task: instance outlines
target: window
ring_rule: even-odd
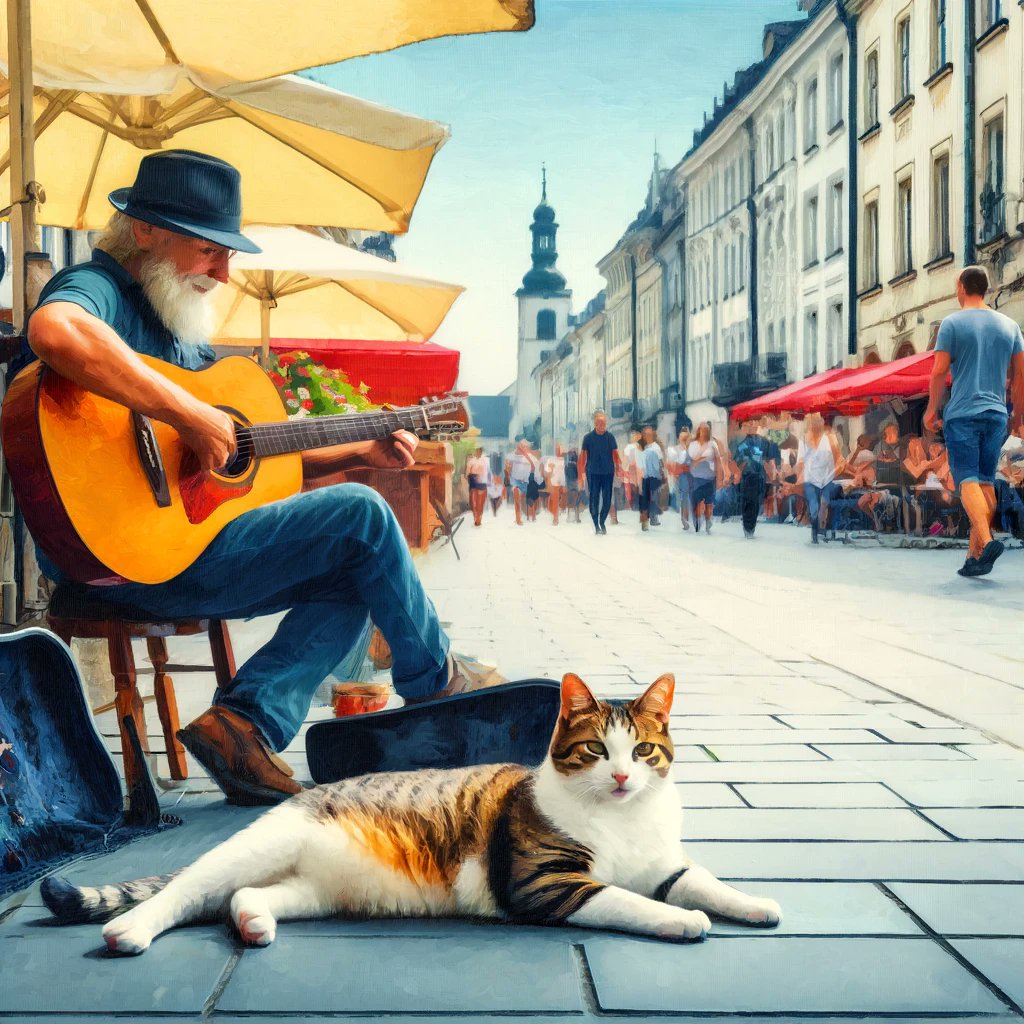
[[[828,205],[827,242],[827,255],[832,255],[841,251],[843,247],[843,181],[840,179],[832,182],[829,189]]]
[[[741,232],[738,236],[738,240],[736,248],[736,276],[737,292],[743,292],[745,285],[745,235]]]
[[[877,200],[866,204],[864,210],[864,222],[862,285],[863,290],[868,290],[880,284],[879,252],[879,236],[878,205]]]
[[[911,272],[914,268],[913,257],[912,179],[908,177],[898,183],[897,196],[897,210],[896,239],[897,246],[896,259],[896,276],[898,277]]]
[[[842,363],[843,357],[843,302],[834,302],[829,305],[828,318],[827,353],[826,359],[828,368],[833,368]]]
[[[817,78],[813,78],[808,84],[806,91],[805,102],[805,152],[817,144]]]
[[[984,184],[979,198],[981,210],[982,224],[981,241],[989,241],[1001,235],[1005,231],[1004,150],[1004,124],[1002,114],[985,124],[983,140],[983,157],[985,161],[985,175]]]
[[[949,154],[945,153],[934,158],[932,170],[932,190],[931,259],[936,259],[946,255],[951,251],[950,234],[950,163]]]
[[[765,141],[764,170],[766,178],[775,170],[775,143],[774,128],[770,122],[767,127]]]
[[[878,54],[876,49],[867,56],[865,74],[865,115],[867,122],[865,130],[869,129],[879,124],[879,77]]]
[[[897,51],[896,58],[897,79],[896,86],[897,102],[901,102],[911,94],[911,35],[910,16],[906,15],[897,25]]]
[[[828,108],[828,119],[829,131],[839,126],[843,119],[843,53],[838,53],[831,58],[829,69]]]
[[[554,340],[556,335],[556,316],[554,311],[549,309],[543,309],[538,312],[537,317],[537,332],[536,336],[538,340]]]
[[[931,72],[936,72],[947,63],[947,0],[931,0],[932,6]]]
[[[805,205],[805,214],[804,218],[805,228],[805,239],[804,243],[805,251],[805,265],[810,265],[816,262],[818,258],[817,242],[818,238],[818,198],[816,194],[807,198]]]
[[[804,346],[804,377],[809,376],[817,372],[818,317],[817,311],[813,310],[807,312],[805,319]]]
[[[982,31],[988,30],[1002,18],[1002,0],[982,0],[981,6],[982,8]]]

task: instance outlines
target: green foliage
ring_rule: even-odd
[[[296,351],[278,355],[272,354],[269,376],[281,394],[286,406],[289,416],[344,414],[378,408],[368,397],[369,387],[363,383],[353,386],[342,371],[330,369],[315,362],[308,353]]]

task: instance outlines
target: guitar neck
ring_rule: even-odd
[[[353,414],[310,417],[282,422],[255,424],[243,429],[252,437],[254,454],[259,458],[300,452],[334,445],[388,438],[394,431],[407,430],[420,435],[430,428],[425,410],[416,407]]]

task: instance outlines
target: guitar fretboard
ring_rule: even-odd
[[[254,453],[258,458],[299,452],[334,445],[386,438],[399,429],[421,434],[430,425],[423,409],[414,407],[376,412],[332,416],[312,417],[278,423],[254,424],[246,429],[252,440]]]

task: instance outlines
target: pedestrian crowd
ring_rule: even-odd
[[[835,539],[837,530],[861,529],[923,537],[967,537],[970,549],[961,576],[987,575],[1004,547],[991,533],[993,525],[1024,540],[1024,343],[1019,326],[984,303],[989,281],[983,268],[969,267],[959,275],[958,296],[962,311],[945,318],[939,330],[929,399],[916,431],[904,430],[894,414],[848,443],[834,417],[810,412],[798,432],[770,429],[767,420],[749,419],[729,445],[713,437],[710,422],[682,428],[674,442],[658,438],[653,424],[632,431],[621,451],[601,409],[594,414],[592,428],[578,449],[555,443],[553,455],[544,456],[522,439],[504,466],[504,479],[492,473],[480,448],[467,465],[474,519],[479,526],[487,493],[495,515],[504,494],[511,494],[517,524],[534,520],[542,503],[557,526],[562,513],[578,524],[581,504],[588,507],[596,535],[605,535],[622,510],[638,510],[641,532],[660,525],[667,510],[677,510],[682,530],[710,535],[717,512],[722,522],[738,515],[746,538],[753,539],[759,519],[809,526],[811,544]],[[940,419],[937,411],[949,376],[953,391]],[[903,409],[902,426],[916,418]],[[1008,406],[1005,385],[1009,378],[1011,395]]]

